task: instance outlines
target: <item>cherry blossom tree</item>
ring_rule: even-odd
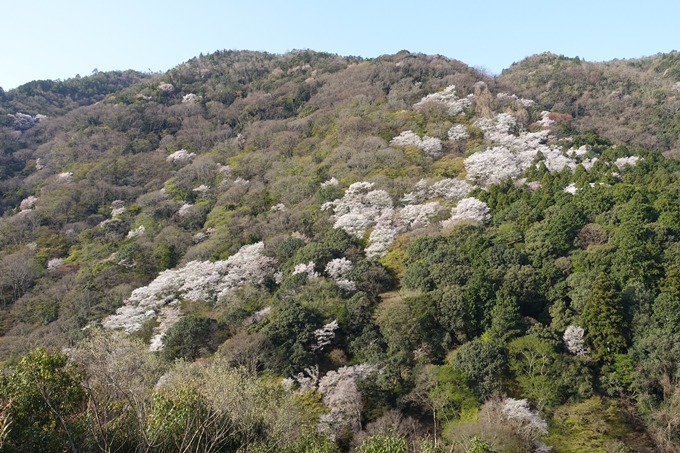
[[[456,124],[450,128],[448,132],[448,136],[449,140],[454,141],[459,141],[467,139],[469,136],[467,130],[465,126],[461,124]]]
[[[634,166],[635,166],[640,157],[637,156],[632,156],[628,157],[624,157],[616,159],[614,163],[617,168],[621,170],[623,170],[627,165]]]
[[[568,350],[573,354],[580,357],[587,357],[590,352],[590,349],[585,347],[584,334],[585,332],[583,328],[579,326],[569,325],[564,333],[563,338],[564,343]]]
[[[30,196],[21,201],[20,206],[20,210],[23,211],[31,209],[34,207],[38,199],[34,196]]]
[[[167,156],[166,160],[169,162],[185,162],[189,161],[197,155],[194,153],[189,153],[186,149],[181,149]]]
[[[410,130],[402,132],[399,136],[393,138],[390,142],[391,145],[400,146],[415,146],[421,149],[426,156],[433,157],[440,157],[442,149],[441,141],[437,138],[430,137],[428,136],[420,137]]]
[[[537,411],[530,408],[527,399],[521,399],[507,398],[504,402],[502,411],[507,421],[513,428],[520,437],[527,441],[536,441],[542,436],[548,434],[548,426],[546,421],[540,417]]]
[[[358,182],[349,186],[342,199],[337,199],[331,202],[323,203],[322,210],[333,209],[335,221],[334,228],[341,228],[349,234],[358,238],[361,238],[369,227],[373,226],[385,210],[391,210],[393,205],[391,197],[384,190],[371,190],[375,184],[366,182]]]
[[[463,221],[476,221],[481,223],[485,223],[489,221],[491,217],[489,213],[490,210],[487,204],[475,198],[471,197],[460,200],[456,206],[451,211],[451,216],[449,219],[442,221],[442,227],[447,228]]]
[[[321,275],[315,271],[315,263],[311,260],[308,264],[303,263],[296,265],[292,273],[292,275],[302,274],[306,274],[307,279],[317,278]]]
[[[311,347],[312,351],[318,351],[322,349],[326,346],[330,344],[335,337],[335,332],[339,327],[337,320],[335,320],[325,325],[319,329],[315,330],[313,334],[315,341]]]
[[[110,316],[101,321],[104,327],[110,329],[123,329],[128,333],[140,330],[144,322],[155,319],[161,322],[154,339],[154,344],[160,343],[161,335],[182,315],[178,312],[181,301],[203,301],[214,303],[236,289],[247,283],[261,283],[266,276],[274,273],[276,261],[263,255],[264,244],[260,242],[255,244],[243,246],[239,251],[226,260],[213,262],[191,261],[180,269],[163,271],[149,285],[135,289],[122,307],[117,310],[116,314]]]
[[[323,404],[331,410],[321,416],[318,427],[319,431],[335,437],[347,432],[358,432],[361,428],[361,394],[356,383],[356,379],[363,380],[378,370],[375,366],[365,364],[342,367],[336,371],[329,371],[324,377],[319,380],[318,390],[322,395]]]

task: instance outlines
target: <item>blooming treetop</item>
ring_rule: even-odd
[[[327,263],[325,270],[326,274],[333,278],[340,289],[346,292],[351,292],[356,291],[357,287],[355,282],[348,280],[345,276],[353,267],[352,262],[343,257],[341,258],[334,259]]]
[[[170,92],[174,91],[174,87],[172,84],[163,82],[159,84],[158,89],[164,92]]]
[[[419,228],[428,227],[430,224],[430,219],[446,208],[436,202],[430,202],[425,204],[412,205],[408,205],[398,211],[398,217],[397,222],[403,231]]]
[[[255,244],[243,246],[239,251],[226,260],[213,262],[206,261],[202,262],[194,261],[188,263],[180,269],[163,271],[149,285],[135,289],[125,303],[116,313],[104,319],[102,323],[106,329],[124,329],[129,333],[140,330],[144,322],[158,317],[164,306],[179,306],[180,300],[214,302],[248,282],[258,283],[274,272],[276,261],[271,258],[262,255],[264,244],[260,242]],[[166,322],[157,332],[156,337],[160,337],[171,324]]]
[[[420,148],[426,156],[433,157],[440,157],[442,149],[441,141],[437,138],[426,136],[422,138],[411,131],[409,130],[403,132],[398,136],[393,138],[390,142],[391,145],[402,146],[406,146],[411,145]]]
[[[35,205],[38,199],[34,196],[30,196],[21,201],[20,206],[20,210],[23,211],[30,209],[32,209]]]
[[[181,217],[183,217],[190,213],[192,208],[194,205],[185,202],[179,209],[177,214]]]
[[[624,157],[616,159],[614,163],[620,170],[624,169],[627,165],[634,166],[635,166],[640,157],[636,156],[631,156],[629,157]]]
[[[68,183],[72,182],[72,178],[73,174],[72,172],[62,172],[64,173],[60,173],[57,177],[57,182],[62,183]]]
[[[291,275],[302,274],[306,274],[307,278],[310,279],[319,277],[321,275],[315,271],[315,262],[311,261],[306,264],[302,263],[295,266],[294,270]]]
[[[358,182],[349,186],[342,199],[338,199],[323,204],[322,210],[333,209],[334,213],[335,223],[334,228],[339,228],[344,230],[349,234],[358,238],[363,237],[366,229],[374,225],[379,217],[382,215],[383,211],[392,209],[392,200],[385,190],[371,190],[375,184],[366,182]]]
[[[125,202],[122,200],[116,200],[111,203],[111,208],[112,210],[111,215],[112,217],[116,217],[121,215],[126,212]]]
[[[61,258],[53,258],[47,261],[47,270],[48,272],[52,272],[56,270],[56,269],[64,264],[64,260]]]
[[[546,421],[541,418],[537,411],[531,409],[528,404],[527,399],[518,399],[508,398],[504,401],[504,405],[502,410],[503,414],[507,420],[519,435],[526,440],[535,440],[548,433],[548,426]]]
[[[516,179],[538,158],[542,158],[547,169],[552,172],[568,168],[573,171],[579,162],[587,152],[587,148],[583,147],[563,153],[561,148],[557,146],[544,144],[548,138],[549,130],[535,132],[519,131],[517,136],[510,132],[518,127],[516,120],[510,114],[501,113],[493,119],[485,118],[478,119],[474,124],[484,132],[486,138],[501,145],[470,155],[464,162],[469,179],[482,186],[486,186],[500,182],[507,178]],[[590,168],[595,161],[591,159],[583,162],[586,169]]]
[[[450,85],[443,90],[443,91],[431,94],[424,97],[417,103],[413,106],[416,110],[431,102],[434,102],[445,105],[448,109],[448,114],[453,116],[458,115],[464,112],[464,110],[472,105],[472,100],[475,96],[469,96],[466,98],[459,99],[455,93],[455,85]]]
[[[451,211],[451,217],[448,219],[441,222],[443,228],[447,228],[463,221],[468,221],[470,220],[485,223],[490,220],[490,210],[487,204],[475,198],[471,197],[460,200],[456,206]]]
[[[444,179],[436,182],[430,185],[422,178],[414,187],[414,191],[406,194],[400,201],[406,204],[417,204],[433,198],[442,198],[449,202],[454,202],[467,196],[474,187],[462,179]]]
[[[449,140],[454,141],[466,140],[469,136],[467,130],[465,126],[461,124],[456,124],[450,128],[448,132],[448,136]]]
[[[210,186],[202,184],[202,185],[199,186],[193,189],[192,190],[192,191],[197,193],[201,196],[205,196],[209,191],[210,190]]]
[[[191,103],[197,101],[199,98],[200,97],[193,93],[189,93],[189,94],[184,95],[182,99],[182,103]]]
[[[127,238],[133,238],[138,236],[144,233],[145,232],[145,228],[144,225],[141,225],[137,228],[129,231],[127,235]]]
[[[335,177],[332,177],[331,179],[325,182],[321,183],[320,187],[324,188],[328,186],[336,186],[340,183],[339,182]]]
[[[318,427],[319,432],[328,434],[332,437],[348,430],[357,431],[361,429],[360,421],[361,413],[361,394],[357,385],[357,379],[364,380],[371,374],[377,372],[376,367],[366,364],[342,367],[335,371],[330,371],[318,381],[318,390],[322,395],[322,400],[325,406],[329,408],[329,412],[321,415]]]
[[[549,118],[550,112],[546,111],[542,111],[544,112],[541,112],[541,120],[537,121],[537,124],[547,128],[554,126],[556,123],[555,121]]]
[[[572,195],[576,194],[576,193],[578,190],[575,184],[576,183],[572,183],[563,189],[563,192],[572,194]]]
[[[587,357],[590,352],[590,349],[585,347],[584,334],[584,328],[577,326],[571,325],[564,331],[563,340],[568,350],[573,354],[580,357]]]
[[[311,347],[312,351],[318,351],[322,349],[326,346],[330,344],[335,337],[335,332],[339,327],[337,320],[335,320],[323,326],[322,328],[315,330],[313,334],[315,339],[315,343]]]
[[[334,279],[341,279],[354,267],[351,261],[344,257],[330,260],[326,266],[325,271],[327,275]]]
[[[194,153],[189,153],[186,149],[181,149],[167,156],[166,160],[169,162],[185,162],[190,160],[197,155]]]
[[[27,114],[21,113],[13,114],[7,114],[14,119],[13,124],[14,129],[21,131],[27,130],[33,127],[39,123],[43,120],[47,118],[47,116],[40,114],[33,116]]]

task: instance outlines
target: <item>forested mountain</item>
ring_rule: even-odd
[[[0,303],[0,451],[497,452],[675,452],[680,446],[680,162],[673,159],[680,147],[680,55],[674,53],[633,60],[594,63],[547,54],[529,57],[494,77],[449,58],[402,52],[370,59],[304,51],[276,54],[225,51],[195,58],[163,74],[109,72],[57,82],[39,80],[0,94]]]

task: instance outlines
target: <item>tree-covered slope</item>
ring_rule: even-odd
[[[498,76],[498,82],[504,84],[523,96],[536,100],[544,109],[571,114],[574,118],[574,125],[582,131],[592,129],[616,143],[663,150],[680,150],[680,53],[672,52],[638,59],[592,62],[546,53],[532,56],[512,65]]]
[[[565,92],[608,91],[604,82],[573,83],[573,68],[597,66],[612,81],[632,78],[618,62],[593,64],[547,55],[533,56],[494,79],[450,58],[402,52],[369,60],[308,51],[274,54],[226,51],[192,59],[161,75],[111,73],[51,84],[34,83],[3,94],[2,150],[0,244],[0,357],[6,370],[0,381],[0,437],[7,451],[97,450],[112,451],[497,451],[676,451],[680,441],[677,420],[680,268],[680,163],[661,154],[673,146],[672,130],[650,120],[647,93],[666,89],[662,107],[672,105],[671,87],[652,63],[634,71],[643,101],[625,117],[633,138],[622,138],[592,121],[614,118],[618,111],[595,101],[585,110]],[[563,80],[546,92],[531,77]]]

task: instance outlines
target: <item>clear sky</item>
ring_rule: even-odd
[[[474,66],[483,66],[495,73],[529,55],[546,51],[598,61],[616,58],[632,58],[680,49],[680,0],[569,0],[565,1],[521,0],[457,1],[346,0],[337,2],[298,0],[252,0],[248,1],[214,0],[121,0],[111,1],[75,0],[0,0],[0,86],[7,90],[35,79],[62,79],[91,73],[94,68],[100,70],[127,69],[164,71],[197,55],[223,49],[246,49],[281,53],[294,49],[307,49],[371,57],[403,50],[444,55]]]

